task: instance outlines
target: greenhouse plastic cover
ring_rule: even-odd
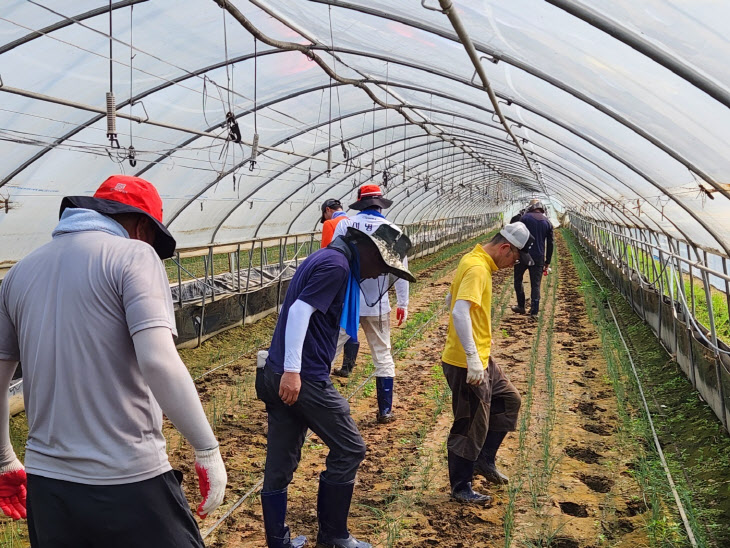
[[[394,203],[386,214],[398,224],[490,212],[517,210],[534,196],[548,201],[555,211],[633,227],[645,227],[725,255],[730,247],[730,137],[729,2],[703,1],[457,1],[454,8],[473,44],[514,140],[506,131],[452,23],[435,0],[304,1],[300,0],[230,1],[228,10],[212,0],[123,0],[111,4],[97,1],[4,0],[0,22],[0,266],[10,265],[50,238],[62,195],[90,195],[112,172],[139,175],[155,183],[163,198],[165,219],[181,249],[317,230],[320,204],[330,196],[351,204],[358,186],[374,178]],[[106,93],[112,87],[116,100],[119,149],[107,139]],[[379,105],[360,87],[333,80],[313,58],[316,54],[339,78],[357,79],[379,99]],[[243,142],[232,142],[225,113],[234,115]],[[311,47],[307,53],[267,44],[264,38]],[[235,9],[261,33],[258,40],[233,15]],[[255,132],[261,144],[254,164],[250,160]],[[113,61],[110,72],[110,11]],[[130,165],[130,146],[137,164]]]

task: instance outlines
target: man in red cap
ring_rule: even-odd
[[[222,503],[227,477],[216,439],[208,423],[190,375],[176,351],[173,338],[177,334],[168,280],[161,260],[172,256],[176,243],[162,222],[162,201],[151,183],[136,177],[116,175],[107,179],[93,196],[73,196],[62,199],[61,218],[49,242],[17,263],[7,274],[0,288],[0,400],[7,398],[9,382],[19,361],[23,363],[24,397],[29,428],[24,467],[16,457],[9,440],[7,401],[0,402],[0,508],[14,519],[27,518],[31,545],[35,548],[64,546],[107,547],[204,547],[198,527],[181,488],[182,475],[171,468],[162,431],[163,411],[195,449],[196,470],[203,499],[197,511],[202,518]]]
[[[386,294],[393,282],[394,278],[384,275],[372,280],[364,280],[361,284],[360,323],[366,336],[375,368],[376,385],[378,408],[377,417],[378,423],[388,423],[394,419],[392,407],[395,366],[391,351],[390,332],[390,304]],[[385,198],[380,187],[374,184],[366,184],[359,187],[357,200],[348,208],[358,210],[358,214],[338,224],[335,230],[335,237],[345,235],[349,226],[370,234],[374,233],[380,225],[386,224],[401,232],[397,226],[386,219],[381,210],[392,206],[392,201]],[[394,282],[397,300],[397,319],[400,326],[407,318],[407,310],[409,299],[409,282],[401,278]],[[337,352],[338,356],[349,336],[341,332]],[[346,376],[351,372],[344,375],[342,370],[336,370],[335,374]],[[407,269],[407,257],[403,262]],[[354,367],[354,359],[350,365]]]

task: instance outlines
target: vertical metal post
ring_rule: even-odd
[[[690,247],[687,243],[687,256],[689,264],[689,280],[690,284],[691,306],[691,313],[693,317],[696,317],[695,312],[696,308],[695,303],[694,276],[690,254]]]
[[[286,252],[286,237],[284,240],[284,244],[282,249],[282,238],[279,238],[279,273],[278,277],[277,298],[276,308],[277,314],[280,310],[281,298],[281,291],[282,281],[284,270],[284,256]]]
[[[255,246],[255,242],[251,240],[251,246],[248,252],[248,264],[246,282],[245,295],[245,299],[243,313],[242,323],[245,324],[245,320],[247,316],[247,312],[249,295],[249,291],[251,276],[251,272],[253,255]]]
[[[180,253],[176,252],[177,275],[178,285],[178,302],[180,307],[182,308],[183,304],[182,290],[181,286],[182,282],[181,277],[181,262]]]
[[[236,257],[236,263],[237,285],[237,291],[240,295],[241,289],[240,255],[241,247],[240,242],[237,246]]]
[[[212,293],[211,301],[215,301],[215,291],[214,268],[214,261],[213,246],[209,247],[210,271],[210,277],[211,295]]]

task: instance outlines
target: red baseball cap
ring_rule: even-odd
[[[146,215],[154,222],[156,229],[156,236],[153,247],[162,260],[173,256],[176,245],[175,240],[162,222],[163,216],[162,201],[155,187],[149,182],[138,177],[123,175],[112,175],[103,182],[92,197],[84,196],[67,196],[62,199],[59,216],[67,208],[83,208],[93,210],[106,215],[125,213],[140,213]]]
[[[378,207],[384,209],[390,207],[393,202],[383,197],[383,193],[379,185],[371,184],[363,184],[358,190],[358,197],[357,201],[349,205],[349,209],[364,210],[373,207]]]

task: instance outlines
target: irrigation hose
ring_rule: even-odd
[[[651,415],[637,371],[628,346],[624,338],[620,327],[610,302],[607,297],[606,301],[614,323],[624,347],[627,356],[631,365],[632,371],[638,387],[645,413],[647,417],[659,458],[669,483],[674,499],[681,517],[691,545],[696,548],[698,545],[691,527],[668,466],[659,440],[654,425]],[[592,272],[584,259],[580,253],[577,253],[589,273],[599,287],[603,290],[605,289]]]
[[[239,507],[251,496],[259,490],[263,484],[264,479],[263,476],[243,495],[207,530],[202,535],[203,540],[207,537],[225,521]],[[425,322],[403,343],[403,347],[393,354],[397,356],[408,347],[408,343],[421,333],[424,329],[445,312],[446,308],[442,304],[426,322]],[[348,402],[375,376],[374,370],[365,380],[358,385],[350,395],[346,398]],[[310,430],[305,439],[305,441],[310,438],[313,433]]]

